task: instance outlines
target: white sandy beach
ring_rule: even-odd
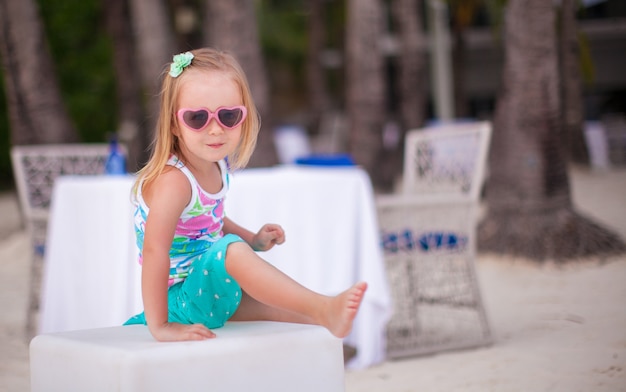
[[[589,259],[563,267],[541,266],[528,261],[493,255],[479,254],[477,264],[478,278],[494,337],[494,343],[487,347],[386,362],[368,369],[346,372],[346,392],[465,391],[564,391],[626,391],[626,255],[604,259]],[[17,201],[14,194],[6,193],[0,195],[0,262],[3,272],[0,276],[0,306],[3,310],[0,320],[0,391],[20,392],[29,390],[28,342],[24,338],[28,276],[28,240],[21,224]],[[573,201],[578,210],[617,232],[626,240],[626,168],[601,171],[573,168],[571,177]]]

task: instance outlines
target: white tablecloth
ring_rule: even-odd
[[[120,325],[132,315],[142,310],[140,287],[140,267],[137,262],[137,251],[132,223],[133,209],[130,199],[133,176],[66,176],[57,178],[53,191],[48,228],[42,284],[40,327],[42,333]]]
[[[279,223],[286,233],[286,243],[261,254],[264,258],[305,286],[324,294],[337,294],[361,279],[368,282],[369,287],[351,333],[344,342],[357,347],[357,355],[349,365],[353,368],[362,368],[384,360],[385,342],[384,335],[385,325],[391,312],[391,303],[379,240],[378,226],[371,183],[366,173],[361,168],[345,167],[282,166],[268,169],[247,169],[233,174],[226,202],[226,213],[231,219],[253,231],[257,230],[265,223]]]
[[[369,286],[352,332],[344,341],[357,348],[357,355],[348,366],[361,369],[381,361],[385,358],[384,329],[391,312],[391,303],[378,236],[378,228],[371,185],[367,174],[359,168],[281,166],[267,169],[247,169],[233,174],[226,202],[226,212],[231,219],[253,231],[257,230],[265,223],[279,223],[286,231],[286,243],[260,255],[308,288],[326,294],[336,294],[360,280],[368,281]],[[132,226],[132,209],[129,196],[133,177],[76,176],[59,178],[55,185],[50,218],[42,299],[41,332],[49,332],[117,325],[142,309],[140,290],[140,268],[137,263]]]

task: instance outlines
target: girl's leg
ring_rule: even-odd
[[[315,324],[314,320],[304,315],[268,305],[258,301],[244,291],[242,289],[242,296],[241,301],[234,315],[229,319],[232,321],[257,321],[261,320],[268,321],[276,321],[305,324]]]
[[[367,286],[366,282],[360,282],[336,296],[327,296],[316,293],[304,287],[276,268],[262,259],[245,243],[237,242],[229,245],[226,255],[226,270],[239,284],[244,291],[261,304],[250,301],[240,303],[240,308],[235,314],[238,320],[246,319],[250,320],[259,315],[264,319],[270,318],[274,320],[311,323],[324,326],[335,336],[342,338],[348,335],[352,328],[352,324],[362,301]],[[276,308],[284,312],[276,312],[266,307],[260,307],[263,304]]]

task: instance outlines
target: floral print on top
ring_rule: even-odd
[[[172,155],[166,164],[173,166],[185,174],[190,181],[192,193],[190,202],[183,211],[178,221],[169,255],[170,259],[170,268],[168,285],[171,286],[182,281],[188,276],[190,267],[193,261],[204,253],[214,242],[223,237],[224,197],[228,189],[229,179],[226,162],[222,160],[218,162],[222,180],[222,188],[217,194],[210,194],[202,189],[191,172],[177,156]],[[139,184],[135,200],[136,207],[134,215],[134,224],[137,244],[139,251],[139,264],[143,263],[142,252],[144,240],[145,224],[150,210],[142,197],[141,190],[143,184]]]

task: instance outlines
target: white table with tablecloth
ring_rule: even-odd
[[[369,286],[352,332],[346,339],[346,343],[357,347],[357,357],[350,365],[354,367],[364,367],[384,360],[384,328],[391,311],[391,304],[379,239],[378,226],[371,183],[365,171],[355,167],[324,167],[287,165],[276,168],[264,169],[249,169],[233,174],[231,182],[231,189],[226,200],[226,213],[231,219],[253,231],[258,230],[265,222],[279,223],[286,232],[286,242],[263,254],[264,258],[307,287],[325,294],[336,294],[360,280],[367,281]]]
[[[384,268],[373,194],[367,173],[357,167],[327,167],[286,165],[271,168],[245,169],[231,175],[230,190],[226,198],[226,213],[231,219],[253,231],[257,230],[265,223],[278,223],[285,229],[287,242],[267,252],[261,252],[262,257],[302,284],[316,291],[330,295],[338,293],[360,280],[367,281],[369,286],[352,332],[344,342],[357,348],[357,355],[348,365],[353,368],[362,368],[381,362],[385,356],[385,325],[391,313],[391,301]],[[50,332],[117,325],[141,310],[140,273],[132,228],[132,207],[130,196],[133,176],[69,176],[59,178],[55,185],[51,209],[42,292],[41,332]]]
[[[62,176],[56,179],[52,195],[45,253],[45,262],[43,271],[39,331],[43,333],[120,325],[134,313],[141,311],[142,307],[140,288],[140,267],[136,261],[138,252],[135,243],[133,227],[133,208],[130,197],[130,191],[134,180],[133,176]]]

